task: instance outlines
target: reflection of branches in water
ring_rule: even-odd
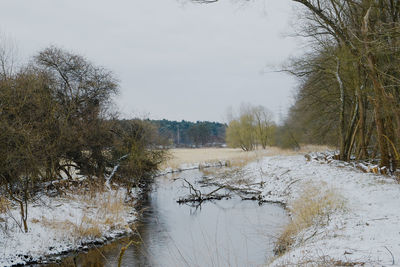
[[[201,212],[202,208],[202,205],[198,203],[187,203],[187,206],[188,204],[191,208],[195,208],[193,209],[189,209],[190,215],[193,216],[194,216]]]
[[[241,202],[237,202],[231,203],[234,205],[227,207],[222,205],[215,201],[213,201],[213,205],[214,203],[216,207],[221,210],[225,212],[230,210],[234,210],[238,208],[237,207],[241,205]]]

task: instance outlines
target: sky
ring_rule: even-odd
[[[273,112],[276,119],[284,115],[293,102],[293,93],[296,86],[296,80],[288,74],[273,72],[291,56],[298,54],[302,45],[299,39],[288,37],[293,22],[294,4],[289,0],[255,0],[251,1],[225,0],[212,4],[193,4],[186,0],[57,0],[22,0],[18,1],[0,0],[0,32],[12,38],[17,44],[19,59],[23,62],[51,44],[83,55],[96,65],[100,65],[112,71],[120,81],[120,92],[115,102],[123,117],[149,117],[153,119],[226,121],[228,107],[238,108],[243,103],[265,106]]]

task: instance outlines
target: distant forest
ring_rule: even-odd
[[[203,121],[192,122],[183,120],[179,122],[180,121],[171,121],[163,119],[164,120],[147,120],[151,123],[158,127],[159,133],[161,137],[167,140],[170,145],[178,147],[188,147],[211,146],[222,146],[225,142],[225,133],[227,125],[222,123],[215,122]]]

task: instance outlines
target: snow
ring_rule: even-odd
[[[225,175],[222,183],[232,185],[245,191],[261,192],[262,201],[279,202],[288,205],[299,196],[305,186],[310,183],[327,188],[334,188],[345,201],[346,209],[330,215],[329,220],[326,224],[314,226],[301,232],[297,241],[287,253],[275,259],[270,265],[274,266],[301,265],[313,264],[319,266],[332,265],[332,262],[341,263],[357,263],[367,266],[385,265],[400,266],[400,186],[393,177],[371,173],[365,173],[376,167],[365,163],[350,164],[345,162],[334,160],[330,156],[313,154],[306,158],[302,155],[265,157],[249,164],[230,176]],[[181,166],[178,170],[168,169],[162,174],[190,169],[199,168],[199,164]],[[205,165],[205,167],[225,166],[223,163]],[[225,169],[221,169],[222,174]],[[239,179],[240,183],[235,182]]]
[[[349,164],[333,160],[325,161],[307,160],[302,154],[293,156],[279,156],[265,157],[244,167],[235,175],[225,178],[224,182],[232,184],[238,178],[247,182],[236,185],[246,190],[250,188],[261,192],[262,201],[281,202],[290,205],[291,201],[299,196],[304,186],[310,183],[328,188],[335,188],[345,200],[346,209],[331,214],[327,223],[313,226],[301,232],[289,251],[273,260],[270,266],[285,266],[292,264],[318,263],[315,265],[326,265],[333,260],[339,262],[365,263],[365,266],[390,265],[400,266],[400,186],[393,177],[370,173],[365,173]],[[60,197],[51,198],[43,197],[40,202],[29,204],[29,233],[22,233],[11,218],[0,214],[0,219],[7,220],[9,226],[7,230],[0,228],[0,266],[8,266],[46,259],[46,255],[57,255],[76,250],[81,250],[94,241],[99,243],[132,231],[126,226],[136,218],[131,209],[125,209],[121,215],[122,220],[113,226],[101,225],[101,237],[92,237],[78,238],[68,229],[62,231],[34,221],[43,221],[42,217],[54,221],[70,221],[79,226],[85,216],[90,219],[98,219],[99,207],[84,204],[79,199]],[[217,166],[225,166],[224,162],[204,164],[188,164],[176,170],[167,169],[159,175],[189,169]],[[16,209],[11,212],[18,221],[19,215]],[[369,166],[361,166],[366,170]]]
[[[103,203],[110,202],[108,197],[117,198],[122,198],[125,194],[124,190],[113,191],[98,193],[93,199],[91,203],[88,198],[76,195],[70,195],[67,197],[48,197],[44,196],[34,203],[29,204],[28,211],[28,222],[29,232],[25,233],[21,231],[16,222],[20,220],[19,210],[13,209],[7,214],[0,215],[1,219],[5,220],[8,224],[3,224],[0,230],[0,266],[11,266],[19,264],[35,263],[39,261],[43,263],[49,258],[56,259],[59,255],[78,250],[87,249],[87,246],[93,244],[100,244],[128,233],[132,231],[129,227],[136,217],[133,209],[128,206],[124,207],[118,215],[118,219],[111,224],[102,222],[101,218],[104,206],[100,205],[93,205],[93,202]],[[78,228],[83,230],[89,228],[91,221],[96,222],[100,232],[100,236],[90,235],[82,237],[76,234]],[[15,217],[15,221],[10,216]]]
[[[305,184],[311,183],[330,188],[335,188],[345,200],[347,210],[331,214],[329,222],[325,225],[319,225],[300,234],[311,237],[304,242],[298,242],[285,254],[272,262],[270,266],[285,266],[291,263],[298,263],[303,264],[307,262],[323,263],[328,258],[336,261],[365,263],[366,266],[386,265],[400,265],[400,186],[392,177],[362,172],[346,163],[335,161],[328,162],[314,161],[306,161],[304,156],[299,155],[295,156],[282,156],[266,157],[256,162],[251,163],[244,168],[241,175],[247,178],[257,190],[262,190],[262,199],[269,201],[277,201],[288,203],[299,195]],[[258,183],[263,182],[262,186]]]

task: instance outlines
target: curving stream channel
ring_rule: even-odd
[[[144,201],[142,215],[138,220],[137,227],[137,235],[120,239],[110,244],[71,256],[63,261],[62,266],[117,266],[120,249],[133,239],[134,243],[126,250],[122,262],[122,266],[258,266],[266,263],[273,254],[274,241],[280,229],[288,220],[285,210],[277,204],[264,204],[260,206],[257,201],[243,201],[235,195],[228,199],[203,202],[201,206],[190,204],[177,204],[177,199],[188,194],[189,190],[180,178],[184,178],[199,187],[201,186],[195,183],[205,175],[199,170],[193,170],[175,174],[171,174],[159,177],[154,184],[152,191]],[[201,187],[201,191],[210,192],[212,187]],[[206,172],[210,174],[210,168]]]

